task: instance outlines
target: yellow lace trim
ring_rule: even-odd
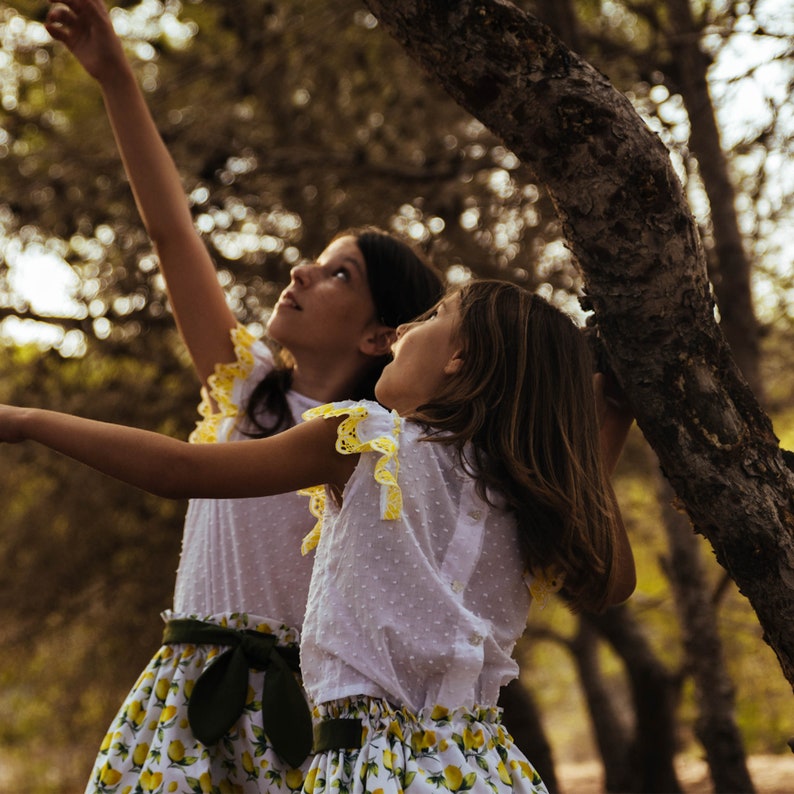
[[[234,346],[235,359],[233,363],[216,365],[214,373],[208,378],[208,389],[202,389],[202,399],[198,407],[198,413],[202,417],[188,438],[191,443],[217,443],[220,424],[225,418],[238,416],[238,407],[233,400],[233,388],[236,381],[246,379],[254,367],[255,359],[250,347],[258,340],[244,326],[238,325],[229,332]],[[213,410],[211,399],[217,404],[217,410]]]
[[[559,591],[562,587],[564,583],[564,574],[557,572],[555,568],[551,567],[539,573],[532,575],[526,574],[525,579],[529,590],[534,602],[536,602],[541,609],[545,607],[550,595]]]
[[[336,450],[341,454],[356,454],[367,451],[379,452],[380,456],[376,463],[373,476],[381,486],[380,505],[381,517],[385,520],[394,520],[400,517],[402,509],[402,496],[398,481],[399,465],[398,444],[393,437],[381,436],[367,442],[362,442],[358,435],[358,424],[370,415],[366,405],[356,404],[345,406],[327,404],[310,409],[302,415],[305,420],[321,417],[326,418],[345,416],[337,431]],[[309,512],[318,519],[315,525],[303,540],[301,550],[304,555],[316,547],[320,537],[323,516],[326,508],[327,491],[324,485],[301,490],[300,494],[310,497]],[[399,436],[400,424],[399,415],[393,414],[394,436]]]

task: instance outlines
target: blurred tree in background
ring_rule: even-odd
[[[318,253],[333,234],[348,226],[374,223],[401,232],[429,251],[451,282],[473,275],[509,278],[573,308],[580,281],[560,240],[559,224],[544,192],[517,158],[416,68],[361,4],[347,0],[241,0],[224,2],[119,2],[113,20],[124,37],[161,132],[183,175],[195,214],[238,318],[259,331],[293,264]],[[137,216],[96,87],[62,48],[53,45],[41,25],[42,3],[17,1],[0,8],[2,112],[0,125],[0,332],[4,333],[0,399],[129,423],[184,437],[195,418],[196,384],[173,326],[153,253]],[[107,723],[160,638],[157,614],[170,603],[185,505],[148,497],[32,447],[4,448],[0,484],[5,509],[0,524],[3,659],[0,663],[0,744],[42,778],[37,791],[79,791]],[[756,270],[764,357],[757,362],[780,437],[794,438],[790,359],[792,269],[782,266],[779,229],[791,210],[791,184],[781,167],[791,147],[791,112],[762,75],[762,64],[773,59],[791,67],[791,48],[754,4],[715,3],[697,5],[697,36],[712,63],[712,93],[718,100],[745,253]],[[699,163],[714,152],[692,146],[664,3],[520,3],[549,22],[629,96],[672,151],[713,255],[713,281],[720,284],[720,239]],[[662,559],[668,555],[655,496],[655,465],[639,437],[632,437],[617,483],[641,569],[639,591],[628,608],[667,670],[674,694],[678,748],[690,748],[695,716],[687,661]],[[748,606],[723,582],[710,556],[704,561],[706,585],[719,599],[720,632],[731,678],[738,683],[738,722],[752,752],[780,752],[794,726],[788,713],[787,686]],[[587,639],[559,604],[532,616],[533,632],[522,645],[523,679],[538,701],[558,761],[595,752],[576,689],[574,664],[563,648]],[[46,286],[43,269],[33,295],[20,286],[49,256],[67,263],[75,277],[67,286],[68,307],[54,311],[36,302]],[[600,646],[596,657],[619,721],[628,726],[634,716],[615,655]],[[730,128],[739,83],[756,77],[764,100],[754,127]],[[726,73],[724,60],[743,36],[762,43],[762,55]],[[553,642],[532,640],[539,631]],[[37,344],[20,343],[35,332]]]

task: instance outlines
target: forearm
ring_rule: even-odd
[[[149,235],[158,248],[174,244],[170,242],[189,237],[198,237],[177,168],[161,137],[131,68],[126,60],[120,60],[104,72],[99,82],[107,112],[125,169],[129,179],[139,212]]]
[[[170,437],[147,431],[78,417],[47,410],[21,408],[4,410],[13,412],[13,434],[7,430],[7,440],[37,442],[103,473],[156,495],[171,498],[181,498],[191,495],[191,488],[200,489],[201,473],[193,469],[188,454],[190,445]]]
[[[301,424],[270,438],[221,444],[191,444],[152,432],[41,409],[19,408],[0,405],[0,442],[35,441],[107,475],[159,496],[170,498],[243,498],[274,495],[324,483],[334,484],[341,492],[356,463],[357,455],[340,455],[335,449],[337,421],[319,419]]]
[[[125,61],[125,69],[116,68],[101,83],[106,108],[139,211],[157,252],[170,300],[180,332],[188,347],[199,375],[204,382],[217,364],[233,360],[233,347],[228,332],[237,323],[217,279],[215,264],[195,227],[177,168],[158,131],[131,70]]]
[[[599,436],[602,458],[607,472],[610,476],[614,471],[620,458],[632,424],[634,420],[632,415],[628,412],[607,409],[600,428]]]

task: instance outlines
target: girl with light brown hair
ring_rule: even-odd
[[[304,552],[317,548],[300,648],[305,686],[314,706],[314,753],[303,780],[303,792],[436,792],[438,788],[489,792],[546,792],[539,776],[501,725],[497,693],[518,671],[510,655],[523,630],[532,598],[543,602],[558,589],[572,608],[598,611],[628,598],[636,585],[633,557],[607,475],[618,450],[608,439],[600,441],[599,403],[584,335],[567,316],[521,288],[503,282],[475,281],[452,293],[419,320],[399,327],[389,363],[375,386],[379,404],[365,400],[332,403],[309,410],[304,423],[269,438],[212,446],[194,446],[150,433],[40,410],[0,407],[0,441],[35,440],[120,479],[162,496],[247,497],[304,489],[319,523],[304,542]],[[605,416],[600,427],[622,427]]]

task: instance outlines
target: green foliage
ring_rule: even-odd
[[[261,324],[294,263],[316,254],[338,230],[371,222],[404,232],[431,252],[442,268],[513,279],[562,298],[580,285],[559,242],[559,225],[545,195],[513,156],[424,76],[357,1],[240,0],[225,2],[119,2],[115,18],[161,131],[180,168],[193,211],[241,322]],[[84,355],[69,359],[32,347],[0,346],[0,401],[52,408],[186,436],[194,419],[198,393],[169,313],[162,280],[126,183],[97,88],[63,48],[51,43],[39,24],[46,3],[9,2],[0,8],[2,104],[0,142],[0,317],[30,318],[80,335]],[[0,525],[2,642],[6,652],[0,660],[0,766],[12,754],[52,792],[81,789],[105,726],[160,639],[159,612],[170,604],[185,506],[140,494],[43,450],[25,446],[2,448]],[[688,155],[675,105],[675,71],[659,28],[665,16],[656,6],[583,0],[575,5],[584,34],[582,51],[632,97],[683,163]],[[640,585],[632,603],[661,659],[676,671],[682,658],[676,618],[661,560],[666,553],[656,496],[655,467],[638,433],[633,434],[618,473],[617,490],[637,556]],[[794,730],[789,714],[790,690],[758,633],[757,621],[742,597],[729,587],[721,606],[721,632],[738,691],[739,720],[750,751],[778,752]],[[563,606],[553,600],[544,611],[533,609],[532,623],[551,640],[524,642],[521,653],[526,683],[537,693],[559,757],[581,757],[592,744],[565,641],[575,625]],[[8,280],[22,250],[50,252],[68,262],[78,277],[72,313],[54,318],[19,299]],[[783,444],[794,449],[790,329],[775,324],[766,340],[768,397]],[[606,651],[601,664],[628,717],[621,667]],[[759,147],[783,138],[777,127],[736,147],[748,164]],[[763,171],[742,171],[742,185],[752,207],[766,182]],[[690,743],[694,696],[687,686],[682,692],[682,744]],[[707,19],[727,36],[736,4],[725,4],[725,13]],[[723,574],[704,547],[710,585],[716,588]],[[749,247],[761,254],[763,238],[754,237]],[[63,338],[53,344],[68,354]]]
[[[442,269],[461,264],[482,275],[498,275],[535,285],[535,256],[560,235],[550,204],[512,154],[428,80],[357,2],[270,2],[242,0],[233,4],[150,2],[114,10],[114,23],[123,35],[158,126],[184,176],[196,220],[228,286],[234,309],[243,322],[260,321],[287,279],[289,265],[317,254],[340,229],[372,223],[401,231],[432,252]],[[96,87],[67,51],[9,8],[0,13],[0,35],[18,29],[8,83],[17,87],[3,129],[7,142],[0,150],[0,254],[6,251],[6,269],[0,263],[0,280],[16,255],[7,242],[13,238],[29,251],[37,245],[65,259],[80,278],[75,316],[56,321],[90,335],[125,343],[166,321],[165,296],[149,243],[139,223]],[[552,290],[565,291],[578,282],[566,255],[551,257],[542,278]],[[45,320],[28,307],[15,313]],[[22,13],[34,4],[18,3]]]

